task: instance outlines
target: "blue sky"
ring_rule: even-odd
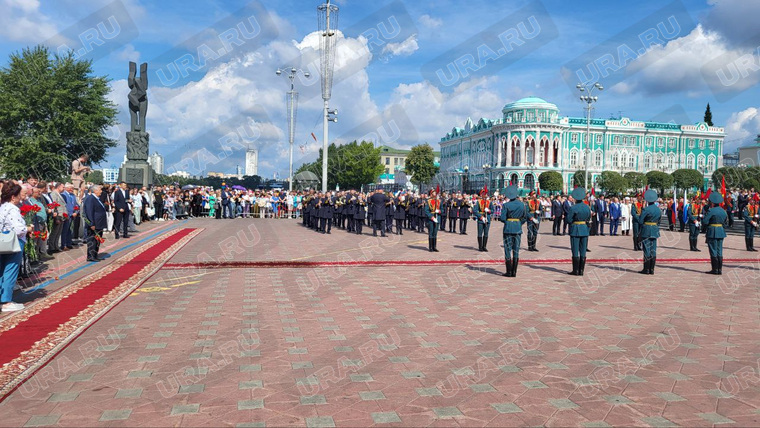
[[[557,104],[563,115],[582,116],[582,106],[573,88],[579,65],[600,64],[607,54],[625,66],[600,78],[606,87],[597,104],[596,117],[626,116],[632,119],[689,122],[700,121],[706,104],[711,103],[715,125],[726,127],[726,150],[750,143],[759,132],[760,29],[754,21],[760,14],[760,2],[723,0],[612,2],[522,1],[365,1],[336,1],[340,9],[338,49],[331,107],[339,109],[339,122],[330,126],[330,140],[341,143],[364,137],[403,148],[425,141],[437,148],[437,140],[455,126],[462,126],[467,118],[498,118],[504,104],[532,94]],[[244,163],[244,146],[256,146],[260,152],[260,176],[287,175],[288,144],[285,105],[286,78],[273,74],[277,66],[294,65],[317,72],[318,45],[316,8],[321,1],[285,1],[260,3],[244,1],[59,0],[55,1],[0,0],[6,14],[0,18],[0,51],[3,57],[28,45],[80,39],[94,29],[104,30],[107,16],[114,16],[121,26],[100,46],[94,46],[84,57],[93,59],[95,72],[112,78],[112,98],[120,107],[119,121],[129,123],[126,104],[128,60],[149,61],[151,93],[147,120],[152,150],[165,154],[167,166],[196,173],[214,171],[231,172]],[[301,95],[296,133],[295,166],[315,158],[322,141],[321,102],[318,79],[296,80]],[[218,51],[219,33],[227,34],[252,15],[259,28],[241,43],[172,85],[155,77],[162,66],[207,45]],[[122,162],[127,124],[108,131],[120,141],[103,166]],[[254,129],[236,144],[224,144],[224,136],[244,122]],[[520,42],[503,55],[498,36],[511,28]],[[435,70],[460,72],[453,84],[436,78]],[[731,64],[743,64],[746,72],[737,79],[731,80]],[[643,49],[640,40],[655,31],[660,35]],[[476,67],[461,61],[469,53],[478,59]]]

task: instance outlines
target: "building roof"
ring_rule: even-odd
[[[381,152],[381,156],[386,155],[408,155],[412,150],[401,149],[383,145],[384,146],[380,146]],[[433,152],[434,156],[439,157],[440,155],[440,151],[434,151]]]
[[[516,109],[535,108],[558,110],[557,106],[555,104],[547,102],[547,101],[541,98],[533,96],[529,96],[513,102],[506,104],[503,109],[503,112]]]

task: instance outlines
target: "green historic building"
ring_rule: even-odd
[[[562,174],[565,190],[572,187],[572,176],[576,171],[585,169],[587,122],[585,117],[561,117],[556,105],[536,97],[529,97],[507,104],[502,110],[502,117],[494,120],[481,118],[476,124],[469,117],[463,128],[455,127],[440,140],[441,154],[441,173],[438,180],[446,190],[461,189],[465,181],[469,189],[477,189],[488,183],[489,189],[502,188],[512,183],[530,190],[538,186],[538,175],[545,171],[556,171]],[[592,119],[590,124],[589,171],[590,180],[594,182],[603,171],[615,171],[623,174],[630,171],[644,173],[653,170],[668,172],[681,168],[699,169],[707,181],[714,170],[722,165],[724,131],[723,127],[711,127],[702,122],[691,125],[636,121],[623,117],[619,119]]]

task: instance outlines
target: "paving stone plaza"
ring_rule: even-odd
[[[633,252],[630,237],[592,237],[585,277],[569,277],[569,239],[541,230],[537,253],[523,253],[516,278],[505,278],[499,229],[492,228],[490,252],[478,252],[474,235],[440,233],[438,254],[426,251],[426,235],[410,232],[385,238],[352,235],[333,228],[332,236],[313,233],[293,220],[206,220],[154,224],[135,237],[111,247],[106,267],[143,250],[177,229],[195,229],[196,233],[117,304],[88,322],[0,404],[3,426],[531,426],[709,426],[716,425],[745,426],[758,424],[758,392],[757,261],[749,261],[740,235],[727,238],[723,277],[702,274],[708,267],[706,253],[687,252],[687,234],[663,232],[656,275],[639,275],[641,254]],[[58,277],[44,291],[28,295],[30,311],[96,272],[92,266],[77,272],[52,272]],[[15,321],[4,313],[0,327]]]

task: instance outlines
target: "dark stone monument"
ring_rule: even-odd
[[[139,78],[136,74],[136,63],[130,61],[129,68],[128,84],[131,90],[128,96],[131,121],[130,131],[126,133],[127,147],[127,160],[120,169],[119,180],[124,181],[131,187],[148,187],[152,185],[154,172],[151,166],[147,161],[149,154],[149,135],[146,131],[145,120],[148,106],[147,91],[148,86],[147,63],[141,64]]]

